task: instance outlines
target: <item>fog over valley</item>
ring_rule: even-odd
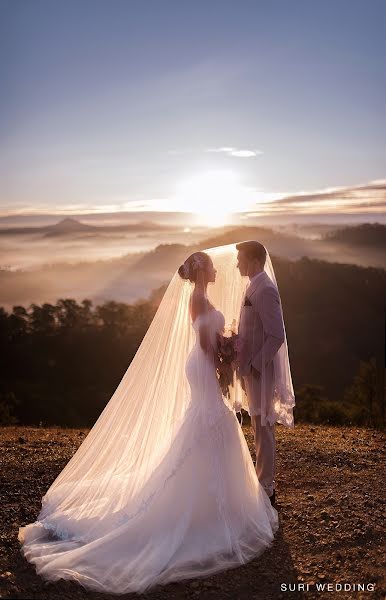
[[[271,255],[296,260],[304,256],[321,260],[385,268],[386,225],[366,224],[344,228],[340,225],[314,222],[300,226],[295,223],[273,227],[231,225],[217,228],[191,227],[182,224],[174,225],[143,221],[120,224],[91,224],[75,218],[64,218],[54,223],[3,227],[0,231],[0,305],[7,309],[19,304],[54,302],[59,298],[70,297],[79,300],[88,298],[96,302],[111,300],[129,302],[148,297],[153,290],[168,283],[174,272],[190,253],[196,250],[248,239],[258,239],[267,246]]]

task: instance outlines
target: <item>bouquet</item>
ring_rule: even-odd
[[[241,341],[239,336],[235,330],[235,319],[229,329],[230,335],[224,335],[220,333],[217,333],[217,366],[216,370],[218,379],[223,395],[230,399],[230,386],[234,386],[234,374],[240,380],[244,389],[244,385],[241,377],[238,372],[238,357],[241,347]]]

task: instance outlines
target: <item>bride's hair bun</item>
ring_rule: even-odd
[[[178,270],[178,273],[182,279],[186,280],[189,279],[188,269],[186,268],[186,264],[184,263],[183,265],[182,263]]]
[[[179,268],[178,273],[182,279],[191,281],[192,283],[196,281],[197,273],[199,270],[204,269],[208,267],[211,260],[209,255],[202,251],[198,251],[189,256],[185,261]]]

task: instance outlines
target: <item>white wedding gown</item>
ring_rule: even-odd
[[[20,529],[19,537],[25,557],[35,565],[37,573],[48,580],[71,579],[89,589],[120,594],[134,591],[142,592],[157,584],[202,576],[246,563],[263,552],[272,542],[278,527],[278,514],[257,478],[247,444],[235,413],[225,404],[217,379],[214,365],[201,348],[199,341],[198,326],[206,319],[213,342],[217,331],[221,331],[224,325],[224,316],[220,311],[212,309],[192,323],[197,337],[186,363],[186,373],[191,389],[191,399],[172,447],[141,490],[141,503],[134,505],[132,501],[125,511],[110,515],[85,529],[82,522],[68,522],[66,528],[52,527],[42,519]]]

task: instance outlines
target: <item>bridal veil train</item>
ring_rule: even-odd
[[[134,591],[140,593],[157,584],[202,576],[246,563],[270,546],[278,527],[278,515],[258,479],[236,412],[242,407],[247,408],[243,390],[235,379],[230,399],[222,396],[214,366],[200,346],[198,336],[199,323],[205,321],[212,338],[238,318],[242,298],[248,281],[241,277],[236,267],[237,251],[234,244],[206,250],[217,270],[216,282],[209,286],[208,295],[214,307],[192,322],[189,312],[190,285],[175,272],[155,316],[135,356],[110,400],[82,444],[42,498],[42,507],[36,521],[18,529],[22,555],[35,566],[37,573],[47,580],[72,579],[87,589],[122,594]],[[286,342],[281,355],[283,389],[276,402],[278,421],[289,419],[293,391]],[[272,264],[267,254],[267,273],[274,279]]]

